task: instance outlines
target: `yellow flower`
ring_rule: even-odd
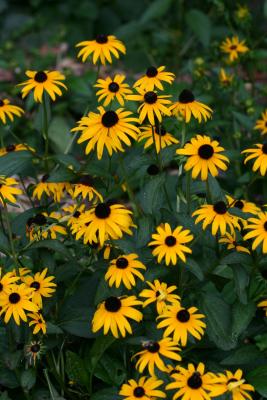
[[[113,80],[108,76],[106,79],[98,79],[96,84],[94,86],[101,89],[96,92],[96,94],[98,97],[98,102],[104,101],[103,106],[105,107],[109,105],[115,98],[121,106],[124,106],[126,96],[132,93],[132,90],[130,89],[128,84],[124,83],[125,77],[126,76],[122,75],[116,74]]]
[[[267,300],[264,300],[260,302],[257,304],[257,307],[262,307],[266,314],[266,318],[267,316]]]
[[[144,149],[146,149],[151,146],[152,146],[154,142],[153,137],[153,133],[156,145],[156,150],[158,154],[163,148],[164,148],[173,144],[177,144],[180,142],[176,138],[166,131],[166,129],[158,124],[157,123],[154,127],[150,126],[147,126],[141,127],[141,133],[138,138],[139,142],[145,139],[146,139],[145,146],[144,144]]]
[[[240,209],[242,212],[247,213],[254,214],[256,215],[261,211],[260,208],[253,203],[245,200],[243,199],[235,199],[229,195],[226,195],[226,200],[227,198],[229,208],[233,208],[234,207]]]
[[[36,334],[38,334],[41,330],[43,334],[46,334],[47,329],[45,320],[44,319],[41,313],[28,313],[27,317],[31,318],[31,320],[29,323],[29,327],[34,326],[33,332],[34,336]]]
[[[75,47],[82,47],[79,52],[77,58],[82,57],[82,62],[85,62],[89,56],[93,56],[92,58],[93,64],[96,64],[99,59],[102,65],[105,65],[107,60],[110,63],[112,63],[112,55],[119,59],[119,52],[126,54],[126,49],[123,43],[114,36],[112,35],[98,34],[95,40],[85,41],[78,43]]]
[[[99,304],[97,310],[93,316],[92,325],[92,330],[94,333],[98,331],[103,327],[104,331],[104,335],[107,335],[110,330],[114,337],[119,338],[119,332],[124,338],[127,332],[132,334],[132,329],[129,323],[128,318],[137,321],[135,322],[140,322],[143,317],[142,313],[133,307],[143,304],[135,296],[131,296],[127,297],[126,296],[120,297],[110,296],[106,300]]]
[[[58,234],[66,235],[67,233],[66,228],[56,223],[61,219],[61,215],[59,213],[55,212],[48,213],[44,212],[36,215],[28,220],[26,226],[26,232],[30,239],[31,240],[38,240],[50,238],[51,239],[56,239]]]
[[[56,289],[55,288],[57,285],[51,281],[55,279],[55,277],[54,276],[50,276],[46,277],[47,272],[49,268],[45,268],[42,272],[37,272],[33,277],[29,275],[22,278],[22,280],[29,288],[33,288],[34,290],[32,297],[32,301],[36,304],[37,304],[39,308],[42,308],[42,297],[51,297],[53,293],[54,293]]]
[[[231,400],[253,400],[248,391],[254,391],[254,386],[245,383],[245,379],[242,379],[243,371],[239,369],[234,373],[230,371],[226,370],[225,374],[221,373],[215,374],[210,374],[212,380],[211,381],[212,385],[210,389],[211,391],[210,396],[215,397],[219,396],[225,393],[231,394]]]
[[[54,201],[59,203],[64,196],[64,190],[70,186],[70,184],[69,183],[53,182],[47,182],[48,178],[49,180],[49,175],[45,174],[42,178],[40,182],[36,184],[33,192],[33,199],[37,198],[39,201],[42,197],[44,193],[45,194],[49,197],[53,197]]]
[[[139,255],[132,253],[134,254],[130,254],[121,256],[116,259],[111,260],[109,267],[105,275],[105,279],[108,283],[110,287],[114,286],[114,283],[117,289],[122,283],[126,288],[130,290],[136,283],[135,276],[143,281],[144,279],[143,274],[138,270],[141,269],[146,270],[146,267],[137,259]]]
[[[189,123],[192,115],[200,124],[203,118],[205,122],[211,117],[213,111],[211,108],[203,103],[199,102],[195,100],[195,96],[193,94],[190,90],[185,89],[180,93],[178,102],[175,102],[170,108],[170,112],[177,117],[180,115],[183,117],[186,123]]]
[[[24,82],[19,84],[18,86],[24,86],[22,89],[22,98],[25,98],[33,89],[34,100],[37,102],[42,102],[44,92],[48,92],[47,93],[54,102],[56,99],[56,95],[60,96],[62,95],[62,91],[60,87],[62,87],[67,90],[66,85],[61,81],[66,79],[64,75],[57,71],[47,71],[49,70],[41,71],[33,71],[29,70],[25,72],[29,79]]]
[[[19,117],[21,117],[24,112],[25,111],[21,108],[17,106],[10,104],[10,101],[7,99],[0,99],[0,118],[4,125],[5,124],[7,123],[7,116],[13,123],[14,118],[13,115],[15,115]]]
[[[23,144],[10,144],[5,147],[1,148],[0,149],[0,156],[3,156],[9,153],[14,152],[22,151],[27,150],[31,150],[33,153],[35,150],[33,148],[27,145]]]
[[[233,80],[233,76],[234,78],[233,74],[229,74],[222,68],[221,67],[219,74],[219,79],[221,83],[223,86],[227,86],[231,85],[231,84]]]
[[[164,90],[164,88],[162,84],[162,82],[166,82],[170,84],[172,83],[175,77],[173,73],[165,71],[166,66],[162,66],[157,68],[153,66],[150,66],[147,70],[145,76],[143,76],[136,81],[133,86],[134,88],[138,87],[144,90],[149,91],[153,91],[156,87],[160,90]]]
[[[100,200],[102,203],[103,199],[103,198],[101,194],[93,187],[94,183],[94,182],[93,178],[89,175],[82,175],[79,180],[79,181],[75,183],[70,185],[68,192],[71,196],[74,199],[80,196],[80,194],[82,198],[84,201],[87,197],[89,201],[93,201],[96,202],[96,200]]]
[[[249,8],[245,5],[243,5],[239,4],[237,10],[235,12],[236,18],[239,20],[245,20],[249,18],[250,17],[250,13]]]
[[[0,266],[0,294],[3,292],[8,292],[9,287],[17,281],[19,280],[19,277],[15,276],[14,275],[12,272],[8,272],[2,275],[2,269]]]
[[[267,108],[261,115],[261,119],[259,119],[256,121],[256,125],[255,125],[254,129],[257,130],[261,131],[262,136],[263,135],[267,134]]]
[[[240,244],[237,243],[239,243],[236,239],[236,234],[234,231],[231,235],[229,232],[226,232],[224,236],[220,239],[219,238],[219,243],[226,244],[227,244],[227,250],[231,250],[234,249],[238,252],[242,252],[250,254],[250,253],[249,249],[245,247]]]
[[[255,172],[258,170],[262,176],[265,176],[267,169],[267,143],[263,143],[265,144],[256,144],[257,149],[247,149],[242,151],[242,153],[252,153],[244,159],[244,164],[245,164],[250,160],[254,158],[256,158],[255,162],[254,162],[252,170]]]
[[[176,294],[171,293],[177,289],[177,287],[173,285],[168,287],[166,283],[155,279],[153,283],[146,280],[146,282],[150,289],[143,289],[139,295],[139,297],[147,298],[143,303],[143,308],[156,301],[156,305],[158,314],[162,314],[166,310],[168,305],[176,304],[180,302],[180,297]]]
[[[72,225],[76,223],[77,223],[78,219],[83,211],[84,213],[85,206],[83,203],[82,205],[78,207],[77,205],[67,205],[61,208],[66,214],[67,212],[67,225],[73,226]]]
[[[193,236],[189,230],[183,230],[183,227],[181,226],[176,227],[173,231],[168,223],[159,225],[156,229],[157,233],[152,235],[153,242],[152,240],[147,246],[154,246],[152,253],[155,256],[157,256],[157,260],[159,264],[165,257],[165,262],[168,266],[171,262],[175,266],[177,263],[178,259],[180,259],[184,262],[186,262],[186,258],[184,253],[192,253],[192,250],[187,246],[185,244],[193,240]]]
[[[192,138],[190,142],[185,144],[184,148],[176,150],[176,154],[188,156],[187,160],[184,167],[185,171],[192,170],[192,176],[194,180],[201,174],[201,180],[207,180],[209,172],[214,177],[219,174],[219,169],[223,170],[223,171],[227,170],[227,166],[224,162],[229,162],[229,159],[224,155],[220,153],[224,151],[224,148],[220,146],[218,142],[205,135],[197,135],[196,137]]]
[[[78,122],[78,127],[73,128],[72,131],[81,131],[82,133],[77,142],[82,143],[88,141],[85,151],[87,155],[97,147],[97,155],[98,159],[102,158],[104,148],[106,148],[110,156],[114,151],[125,151],[122,147],[122,142],[128,146],[132,145],[131,144],[130,138],[137,140],[137,135],[141,131],[132,123],[138,123],[138,119],[131,116],[132,112],[120,108],[115,111],[110,110],[106,111],[102,106],[98,107],[99,113],[90,112]]]
[[[241,54],[245,53],[249,51],[248,47],[245,44],[245,40],[241,41],[239,40],[238,36],[234,36],[231,38],[226,38],[226,40],[222,42],[221,46],[220,47],[221,51],[227,54],[228,54],[230,63],[231,62],[233,62],[239,58],[239,54]]]
[[[244,240],[252,239],[253,238],[252,250],[254,250],[262,244],[262,251],[263,253],[267,253],[267,212],[261,212],[256,216],[258,217],[250,218],[248,220],[248,224],[245,229],[249,231],[244,237]]]
[[[12,203],[16,203],[16,200],[15,195],[19,195],[22,194],[22,190],[12,186],[18,185],[18,182],[13,178],[8,178],[0,175],[0,204],[3,204],[3,199],[8,201]]]
[[[121,388],[119,393],[123,398],[125,400],[150,400],[160,398],[166,398],[166,394],[162,391],[157,388],[163,384],[163,380],[159,380],[155,377],[142,377],[137,381],[131,379],[126,383],[123,384]]]
[[[32,363],[35,367],[36,363],[36,360],[41,358],[42,353],[43,353],[45,348],[42,344],[41,341],[31,341],[30,344],[25,347],[25,355],[29,360],[29,364],[31,365]]]

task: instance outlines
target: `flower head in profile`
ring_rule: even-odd
[[[141,377],[138,381],[131,379],[126,383],[123,384],[118,394],[123,397],[124,400],[149,400],[161,398],[166,398],[166,394],[161,390],[159,390],[159,386],[163,385],[163,381],[158,379],[154,376],[155,377]]]
[[[164,90],[162,83],[163,82],[170,84],[172,83],[175,77],[173,73],[165,71],[166,66],[157,67],[151,66],[146,69],[146,74],[140,78],[135,82],[133,86],[134,88],[138,87],[141,89],[148,91],[152,91],[155,89]]]
[[[139,322],[142,320],[143,316],[141,312],[134,307],[139,306],[143,303],[134,296],[128,296],[118,297],[113,296],[106,298],[103,302],[99,304],[97,309],[93,316],[92,325],[92,330],[94,333],[98,331],[103,327],[104,335],[108,335],[109,330],[114,337],[119,338],[119,336],[125,337],[128,331],[128,333],[132,334],[132,328],[128,320],[129,319]]]
[[[108,106],[112,101],[117,100],[119,104],[123,107],[124,105],[126,96],[132,93],[132,91],[127,83],[123,83],[126,77],[124,75],[116,74],[114,78],[108,77],[104,79],[99,78],[94,86],[100,89],[95,93],[98,97],[98,102],[104,101],[103,104],[104,107]]]
[[[144,298],[143,307],[145,307],[154,302],[156,303],[157,313],[162,314],[166,310],[168,305],[176,304],[180,302],[180,298],[177,294],[173,293],[177,288],[175,285],[169,286],[164,282],[160,282],[159,280],[154,280],[154,283],[147,281],[146,282],[150,289],[144,289],[140,292],[139,297]]]
[[[10,104],[10,101],[7,99],[0,99],[0,119],[4,125],[5,124],[9,121],[7,121],[7,117],[12,123],[14,120],[14,116],[16,116],[20,117],[24,114],[24,110],[21,108],[17,106]]]
[[[61,88],[67,90],[66,85],[61,81],[65,80],[65,76],[61,73],[57,71],[50,71],[46,70],[42,71],[33,71],[27,70],[26,74],[29,79],[21,83],[17,86],[24,86],[21,91],[22,91],[22,98],[25,98],[32,90],[35,102],[42,102],[45,91],[54,102],[56,99],[56,95],[61,96],[62,92]]]
[[[231,196],[230,195],[226,195],[226,198],[228,202],[228,206],[229,208],[233,208],[233,207],[237,208],[243,212],[252,214],[256,215],[262,210],[252,202],[248,201],[244,199],[235,199]]]
[[[66,228],[59,223],[62,217],[60,213],[54,211],[49,214],[45,212],[38,214],[33,217],[29,218],[26,225],[26,232],[28,237],[29,235],[30,240],[34,240],[38,241],[44,239],[56,239],[58,235],[66,235],[67,233]]]
[[[36,361],[40,359],[45,350],[45,346],[43,345],[41,341],[39,341],[33,340],[35,341],[31,341],[28,345],[25,346],[25,355],[28,360],[29,365],[33,365],[34,366],[36,365]]]
[[[227,37],[222,43],[220,47],[221,51],[227,54],[228,56],[229,62],[233,62],[239,59],[239,56],[249,51],[249,49],[245,44],[245,40],[240,41],[238,37],[239,36],[234,36],[231,38]]]
[[[231,85],[234,77],[233,74],[230,74],[225,71],[225,69],[221,68],[219,74],[219,79],[221,84],[226,87]]]
[[[177,116],[182,116],[186,123],[190,122],[192,115],[200,124],[204,119],[205,123],[212,115],[212,109],[208,106],[196,100],[194,95],[189,89],[185,89],[180,93],[178,101],[173,104],[170,108],[171,114]]]
[[[43,334],[46,334],[47,328],[46,323],[43,316],[40,312],[35,312],[37,313],[28,313],[27,315],[31,320],[29,323],[30,328],[32,325],[33,329],[33,334],[35,335],[42,331]]]
[[[249,155],[245,158],[244,163],[245,165],[249,160],[256,159],[254,163],[252,168],[253,172],[259,171],[262,176],[266,176],[267,166],[267,143],[262,143],[264,144],[258,144],[254,145],[258,148],[251,148],[241,151],[245,154],[248,153]]]
[[[264,300],[263,300],[257,304],[257,307],[263,308],[264,312],[265,310],[266,316],[267,318],[267,299],[266,299]]]
[[[15,152],[29,150],[33,152],[35,151],[33,148],[25,144],[10,144],[5,147],[1,148],[0,149],[0,156],[3,156],[10,153]]]
[[[87,174],[85,174],[80,177],[78,181],[70,185],[68,189],[68,193],[70,194],[73,199],[75,199],[81,196],[82,200],[88,199],[89,201],[93,201],[94,203],[98,201],[103,201],[103,197],[102,196],[94,187],[94,180],[92,176]]]
[[[218,141],[213,140],[209,137],[205,135],[198,135],[190,140],[192,141],[185,144],[184,148],[176,150],[176,154],[183,155],[188,157],[186,162],[184,166],[185,171],[192,170],[192,178],[195,179],[200,175],[201,179],[203,181],[208,179],[208,175],[210,174],[215,177],[219,174],[219,170],[227,171],[227,167],[226,163],[230,160],[221,152],[224,152],[224,148],[220,146]]]
[[[267,253],[267,212],[260,212],[257,216],[248,219],[248,223],[245,229],[249,232],[245,234],[244,239],[245,240],[253,239],[252,250],[255,250],[257,247],[262,246],[262,251],[263,253]]]
[[[261,133],[261,135],[263,135],[267,134],[267,109],[261,114],[261,118],[256,121],[256,124],[254,128],[255,130],[259,130]]]
[[[126,50],[125,45],[113,35],[98,34],[94,40],[84,41],[77,44],[76,47],[81,47],[77,57],[82,59],[82,62],[85,62],[88,58],[92,56],[92,61],[95,65],[99,60],[102,65],[105,65],[107,61],[110,65],[112,62],[112,56],[119,59],[120,55],[119,53],[125,54]]]
[[[18,183],[14,178],[10,178],[6,177],[0,175],[0,205],[3,204],[3,200],[6,200],[12,203],[16,203],[16,197],[14,196],[22,194],[22,190],[16,187]]]
[[[33,194],[33,199],[37,198],[40,201],[44,194],[48,197],[52,197],[55,203],[56,202],[60,202],[64,196],[64,190],[70,186],[70,184],[66,182],[49,182],[49,174],[46,174],[42,176],[41,181],[37,183],[34,187]]]
[[[224,236],[223,237],[219,239],[219,243],[228,245],[226,246],[227,250],[234,250],[238,252],[242,252],[245,253],[250,254],[249,248],[245,247],[246,243],[241,241],[238,241],[236,236],[236,232],[234,230],[232,233],[226,232]]]
[[[254,400],[248,392],[254,391],[255,390],[253,386],[247,383],[243,377],[243,372],[240,368],[234,372],[234,373],[228,370],[224,371],[226,373],[210,374],[211,380],[212,385],[210,389],[210,396],[215,397],[219,396],[227,392],[230,395],[232,400]]]
[[[167,132],[167,131],[163,125],[156,124],[154,127],[148,125],[148,126],[141,127],[141,133],[138,138],[138,142],[145,140],[144,149],[146,149],[154,144],[154,140],[155,140],[156,148],[157,153],[159,153],[162,149],[173,144],[178,144],[179,140],[175,138],[172,134]]]

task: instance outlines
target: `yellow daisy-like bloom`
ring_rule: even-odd
[[[4,322],[8,323],[12,315],[16,324],[20,326],[20,318],[25,322],[27,321],[27,317],[24,311],[29,311],[38,312],[38,306],[31,301],[33,290],[32,288],[29,288],[23,283],[19,285],[15,284],[9,286],[5,292],[0,292],[0,302],[1,310],[0,315],[5,314],[4,318]]]
[[[85,244],[89,242],[90,244],[99,242],[101,248],[104,244],[105,240],[112,239],[118,239],[122,237],[124,232],[125,233],[132,235],[130,228],[135,226],[133,223],[131,216],[132,212],[127,209],[123,206],[119,204],[114,204],[110,205],[106,203],[100,203],[95,207],[87,211],[81,215],[77,224],[71,231],[76,234],[76,239],[78,240],[82,237]]]
[[[261,210],[260,208],[253,203],[245,200],[243,199],[235,199],[229,195],[226,195],[226,200],[227,198],[229,208],[233,208],[234,207],[239,209],[243,212],[257,215]]]
[[[93,316],[92,325],[92,330],[94,333],[98,331],[103,327],[104,335],[107,335],[110,330],[114,337],[119,338],[120,333],[124,338],[127,332],[132,334],[132,329],[128,319],[131,319],[137,322],[141,321],[143,317],[142,313],[135,308],[134,307],[142,304],[141,300],[137,300],[136,296],[132,296],[126,297],[127,296],[120,297],[110,296],[106,300],[99,304],[97,310]]]
[[[41,330],[43,334],[46,334],[47,328],[46,323],[41,313],[29,313],[27,316],[32,319],[31,320],[29,323],[29,327],[33,326],[33,333],[34,335],[39,333]]]
[[[24,86],[22,89],[22,98],[25,98],[33,89],[34,100],[37,102],[42,102],[44,92],[47,92],[51,99],[54,101],[56,100],[56,95],[61,96],[62,92],[61,87],[67,90],[66,85],[60,81],[65,80],[65,76],[61,73],[57,71],[47,71],[49,70],[41,71],[30,71],[30,70],[25,73],[29,78],[28,80],[19,84],[18,86]]]
[[[196,224],[203,221],[202,227],[204,231],[208,225],[212,224],[212,228],[211,232],[214,237],[219,230],[221,235],[225,235],[228,227],[233,234],[235,228],[240,229],[238,221],[238,217],[231,215],[228,211],[227,204],[223,201],[217,201],[214,205],[204,204],[200,208],[193,212],[192,217],[197,216],[195,223]]]
[[[115,111],[110,110],[106,111],[102,106],[98,107],[99,113],[90,112],[78,122],[78,126],[72,129],[72,131],[81,131],[82,133],[77,142],[82,143],[88,141],[85,152],[88,154],[96,148],[97,150],[97,155],[98,159],[102,158],[103,151],[105,146],[110,156],[114,151],[125,151],[122,147],[122,142],[128,146],[132,145],[129,137],[137,141],[137,136],[140,132],[139,128],[132,123],[139,123],[138,119],[131,116],[132,112],[120,108]]]
[[[55,291],[56,284],[51,281],[55,279],[55,277],[54,276],[50,276],[46,277],[47,272],[49,268],[45,268],[42,272],[37,272],[33,277],[31,276],[26,276],[22,278],[22,281],[29,287],[34,289],[34,291],[32,297],[32,301],[36,304],[37,304],[39,308],[42,308],[42,297],[51,297],[52,295]]]
[[[171,293],[178,288],[174,285],[168,287],[166,283],[155,279],[153,283],[146,280],[146,282],[150,289],[143,289],[139,295],[139,297],[146,298],[143,302],[143,308],[156,301],[157,313],[162,314],[166,310],[168,305],[176,304],[180,302],[180,297],[176,294]]]
[[[158,341],[149,341],[143,342],[143,350],[135,354],[132,358],[139,357],[137,362],[136,367],[141,374],[147,368],[151,376],[155,376],[155,367],[162,371],[166,371],[166,366],[163,358],[172,359],[177,361],[181,361],[181,357],[180,354],[176,354],[181,350],[177,345],[171,338],[167,337],[162,339]]]
[[[156,87],[160,90],[164,90],[164,88],[162,84],[162,82],[166,82],[170,84],[172,83],[175,77],[173,73],[165,71],[166,66],[162,66],[157,68],[153,66],[150,66],[147,70],[145,75],[140,78],[135,82],[133,86],[134,88],[138,87],[144,90],[149,91],[153,91]]]
[[[147,117],[150,124],[154,126],[156,122],[162,122],[162,116],[165,115],[170,116],[170,110],[166,106],[171,104],[171,101],[167,99],[170,95],[163,95],[159,96],[155,91],[150,91],[142,89],[137,86],[136,91],[139,93],[137,94],[127,96],[127,99],[135,101],[142,102],[138,109],[140,123],[142,123]]]
[[[255,172],[258,170],[262,176],[266,176],[267,166],[267,143],[263,143],[265,144],[256,144],[257,149],[247,149],[242,151],[242,153],[252,153],[244,159],[244,164],[245,164],[250,160],[256,158],[255,162],[254,162],[252,170]]]
[[[231,38],[226,38],[226,40],[222,42],[221,46],[220,47],[221,51],[227,54],[228,54],[230,63],[231,62],[233,62],[239,58],[239,54],[241,54],[245,53],[249,51],[249,49],[245,44],[245,40],[241,41],[239,40],[238,36],[234,36]]]
[[[19,278],[20,278],[31,273],[31,270],[27,268],[23,267],[24,268],[19,268]],[[11,271],[12,275],[13,276],[18,276],[17,274],[17,270],[14,268],[12,272]]]
[[[257,304],[257,307],[262,307],[266,314],[266,318],[267,316],[267,300],[265,300],[261,301],[261,302]]]
[[[69,187],[68,192],[71,196],[74,199],[80,196],[81,196],[84,201],[86,198],[90,201],[94,201],[99,200],[103,203],[103,198],[101,194],[94,188],[94,184],[93,179],[90,175],[84,175],[82,176],[81,176],[78,182],[73,184],[71,184],[70,189]]]
[[[28,359],[29,364],[34,366],[36,365],[36,361],[41,358],[42,353],[43,354],[45,347],[41,342],[42,341],[32,341],[26,346],[25,347],[25,355]]]
[[[154,141],[153,138],[153,134],[154,134],[155,141],[157,154],[158,153],[164,148],[173,144],[177,144],[180,142],[174,136],[167,132],[164,126],[159,126],[161,125],[157,124],[153,127],[151,126],[147,126],[141,127],[141,133],[138,138],[139,142],[145,139],[146,139],[145,146],[144,144],[144,149],[146,149],[151,146],[153,146]]]
[[[248,19],[250,16],[250,12],[249,8],[245,5],[243,5],[239,4],[237,10],[235,11],[235,15],[237,19],[242,20],[240,21]]]
[[[166,386],[167,391],[168,390],[178,389],[177,390],[173,397],[173,400],[180,398],[183,400],[210,400],[210,393],[209,393],[212,389],[212,377],[210,373],[205,373],[205,365],[200,362],[196,368],[193,364],[188,364],[188,368],[178,367],[178,371],[173,373],[171,376],[175,381],[170,383]]]
[[[67,205],[61,208],[66,214],[67,212],[67,225],[73,226],[72,225],[77,223],[80,216],[84,211],[85,210],[85,206],[83,203],[82,205],[78,207],[77,205]]]
[[[236,239],[236,234],[234,231],[232,234],[228,232],[226,232],[224,236],[220,240],[219,238],[219,243],[226,244],[227,244],[227,250],[231,250],[233,249],[237,251],[238,252],[242,252],[250,254],[250,253],[249,249],[245,247],[240,244],[238,244],[238,242]]]
[[[22,190],[13,186],[18,185],[18,182],[13,178],[9,178],[2,176],[0,176],[0,204],[3,204],[3,199],[8,201],[12,203],[16,203],[16,200],[15,195],[19,195],[22,194]]]
[[[0,266],[0,294],[3,292],[8,292],[9,287],[13,284],[18,280],[19,280],[19,277],[15,276],[14,275],[12,272],[8,272],[2,275],[2,269]]]
[[[109,76],[105,79],[98,79],[96,84],[94,86],[101,89],[96,92],[96,94],[98,97],[98,102],[104,101],[103,105],[106,107],[115,99],[118,101],[121,106],[124,106],[126,96],[132,93],[132,91],[127,83],[123,83],[126,77],[124,75],[116,74],[113,80]]]
[[[178,102],[175,102],[170,108],[172,114],[178,117],[179,115],[183,117],[186,123],[190,122],[192,115],[200,124],[204,118],[205,123],[211,116],[213,112],[211,108],[203,103],[196,101],[194,95],[190,90],[184,89],[179,96]]]
[[[123,384],[120,390],[119,394],[126,400],[150,400],[160,398],[166,398],[166,394],[162,391],[158,389],[163,383],[163,381],[158,379],[155,377],[142,377],[137,381],[133,380],[135,379],[130,379],[127,383]]]
[[[29,149],[34,152],[35,150],[29,146],[28,146],[24,144],[10,144],[5,147],[1,148],[0,149],[0,156],[3,156],[12,152],[15,152],[29,150]]]
[[[48,229],[44,229],[42,232],[42,238],[47,239],[47,238],[56,239],[58,235],[59,234],[63,235],[67,235],[67,233],[66,228],[58,224],[62,217],[60,213],[54,211],[49,214],[45,212],[44,211],[43,215],[51,220],[49,226],[48,224]]]
[[[133,254],[124,255],[112,260],[108,269],[105,275],[105,279],[108,283],[110,287],[115,285],[117,289],[122,283],[129,290],[136,285],[136,281],[135,276],[144,281],[144,275],[138,270],[141,269],[146,270],[145,265],[138,260],[138,255],[133,253]]]
[[[119,52],[126,55],[126,49],[124,44],[114,36],[112,35],[98,34],[95,40],[85,41],[78,43],[75,47],[82,47],[79,52],[77,58],[82,57],[82,62],[86,61],[88,57],[92,55],[93,64],[96,64],[99,59],[102,65],[106,65],[106,61],[112,64],[112,56],[115,56],[118,60],[120,55]]]
[[[210,389],[210,396],[215,397],[219,396],[225,393],[231,394],[231,399],[234,400],[247,400],[245,399],[253,400],[252,396],[247,392],[255,390],[253,386],[249,384],[245,383],[245,379],[242,377],[243,373],[241,369],[237,369],[235,373],[227,370],[226,369],[225,374],[221,373],[215,374],[210,374],[212,381],[212,386]]]
[[[147,246],[153,246],[155,247],[152,252],[153,256],[157,256],[157,260],[159,264],[165,257],[165,262],[168,266],[171,263],[176,266],[178,259],[180,259],[184,262],[186,262],[185,252],[191,254],[192,250],[187,246],[185,244],[193,240],[193,236],[189,230],[183,230],[183,227],[181,226],[176,227],[173,231],[168,223],[159,225],[156,229],[157,233],[152,235],[153,242],[152,240]]]
[[[221,68],[219,73],[219,77],[220,83],[224,86],[230,86],[233,80],[234,75],[233,74],[229,74],[222,68]]]
[[[261,131],[261,135],[263,135],[267,134],[267,108],[261,115],[261,119],[259,119],[256,121],[256,125],[255,125],[254,129],[257,130]]]
[[[49,197],[53,197],[54,201],[59,203],[64,196],[64,190],[70,187],[70,183],[52,182],[47,182],[48,178],[49,180],[49,175],[45,174],[39,183],[35,185],[35,187],[33,191],[33,199],[37,198],[39,201],[42,197],[44,193],[45,194]]]
[[[204,333],[204,329],[206,325],[201,319],[206,317],[202,314],[195,314],[199,310],[195,307],[191,307],[187,309],[182,307],[181,303],[177,303],[167,307],[162,314],[157,317],[162,320],[157,326],[158,329],[165,328],[163,336],[168,337],[172,335],[174,342],[181,342],[181,346],[186,346],[188,339],[188,335],[189,333],[193,336],[199,341]]]
[[[56,223],[62,218],[60,214],[56,212],[52,212],[49,214],[44,212],[36,215],[35,217],[30,218],[27,222],[26,228],[26,232],[30,239],[31,240],[35,240],[48,239],[46,238],[52,239],[56,239],[59,234],[66,235],[67,233],[66,228]]]
[[[227,166],[224,162],[229,162],[229,160],[225,155],[221,154],[224,150],[224,148],[220,146],[218,141],[213,140],[209,137],[205,135],[197,135],[196,137],[192,138],[190,142],[185,144],[184,148],[176,150],[176,154],[188,156],[188,158],[184,166],[185,171],[192,170],[192,178],[195,179],[200,175],[202,181],[207,180],[209,172],[215,178],[219,173],[219,169],[223,170],[223,171],[227,170]]]
[[[5,124],[8,122],[6,117],[8,117],[13,123],[14,117],[13,115],[20,117],[24,114],[24,110],[21,108],[17,106],[10,104],[10,101],[7,99],[0,99],[0,118],[3,124]]]
[[[267,212],[260,212],[257,217],[248,219],[248,224],[246,228],[249,232],[244,236],[244,240],[253,239],[252,249],[254,250],[259,246],[262,244],[262,251],[263,253],[267,253]]]

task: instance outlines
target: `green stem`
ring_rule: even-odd
[[[191,173],[188,171],[186,174],[186,193],[187,207],[187,211],[190,216],[191,212]]]
[[[31,148],[28,144],[24,143],[23,144],[29,152],[37,158],[41,159],[41,157],[32,149]],[[8,131],[14,138],[18,143],[21,143],[21,141],[19,137],[14,133],[10,127],[8,127]]]
[[[48,126],[48,117],[46,103],[46,98],[44,98],[42,103],[43,111],[43,128],[42,128],[44,140],[45,140],[45,151],[44,156],[45,168],[47,173],[49,172],[48,157],[49,149],[49,145]]]
[[[207,178],[206,183],[206,192],[207,200],[208,204],[211,204],[212,202],[212,198],[209,184],[209,180]]]
[[[186,131],[186,123],[184,120],[183,123],[181,134],[181,147],[183,147],[185,143]]]

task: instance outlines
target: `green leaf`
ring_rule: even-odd
[[[229,265],[234,264],[251,264],[251,257],[245,253],[231,252],[221,259],[220,262],[221,264],[225,264]],[[234,271],[234,266],[233,269]]]
[[[55,152],[64,152],[69,142],[70,139],[71,141],[70,127],[67,123],[65,118],[57,116],[53,118],[49,126],[49,131],[48,131],[50,143]]]
[[[99,336],[95,341],[92,347],[89,352],[87,361],[91,371],[95,368],[98,362],[107,349],[114,343],[116,339],[112,336],[106,336]]]
[[[224,196],[225,198],[223,191],[220,186],[218,180],[210,175],[208,177],[208,181],[212,199],[212,202],[220,201],[224,200]]]
[[[150,4],[152,5],[148,6],[142,15],[140,22],[144,24],[154,19],[161,18],[166,14],[170,7],[173,1],[174,0],[155,0]]]
[[[0,251],[4,253],[5,254],[7,254],[9,250],[9,243],[7,238],[1,230],[0,233]]]
[[[239,265],[233,265],[232,269],[233,273],[236,291],[238,297],[241,303],[246,304],[247,304],[247,290],[249,283],[249,279],[250,277],[247,271],[243,266],[238,264]]]
[[[152,214],[157,212],[159,208],[163,198],[164,194],[163,187],[165,180],[165,176],[163,174],[153,177],[143,188],[143,190],[141,194],[140,199],[141,206],[145,213],[149,213]]]
[[[233,116],[234,116],[241,126],[249,130],[251,130],[253,126],[253,122],[251,118],[244,114],[240,113],[236,111],[232,111]]]
[[[86,369],[85,361],[81,358],[75,353],[71,351],[67,351],[66,354],[66,370],[69,380],[71,380],[80,385],[83,386],[87,387],[87,386],[89,382],[89,375]]]
[[[238,339],[239,335],[244,334],[249,324],[252,320],[254,316],[256,311],[256,307],[254,303],[243,304],[239,302],[235,302],[232,308],[232,337],[236,340]]]
[[[57,324],[60,328],[73,335],[80,337],[86,338],[90,338],[95,337],[91,330],[91,323],[93,315],[93,308],[77,307],[75,308],[69,308],[64,311],[61,316],[61,322]]]
[[[118,388],[116,387],[112,388],[106,388],[98,391],[91,395],[90,400],[120,400],[121,398],[118,393]]]
[[[256,346],[251,344],[252,345],[246,345],[241,347],[236,350],[232,351],[230,355],[221,361],[221,364],[226,365],[243,365],[247,364],[251,366],[252,365],[257,365],[260,361],[264,362],[264,358],[260,351],[258,350]]]
[[[125,368],[122,362],[120,362],[107,354],[104,354],[101,359],[97,363],[96,368],[94,372],[94,374],[97,378],[110,385],[114,385],[119,386],[122,384],[126,377],[126,373]]]
[[[29,390],[35,385],[36,381],[36,369],[31,368],[23,371],[22,372],[20,378],[20,382],[23,389],[27,391]]]
[[[45,240],[42,240],[38,242],[33,243],[28,250],[36,249],[45,248],[64,254],[66,257],[67,258],[71,259],[73,258],[66,246],[57,240],[49,239]]]
[[[261,366],[248,373],[246,376],[248,382],[255,387],[255,388],[262,396],[267,397],[267,365],[263,366]]]
[[[202,44],[204,47],[208,47],[210,42],[211,34],[211,22],[209,17],[201,11],[196,9],[192,9],[187,12],[185,17],[186,21],[186,23]]]
[[[21,174],[27,167],[32,166],[32,161],[33,157],[31,153],[27,151],[20,151],[18,152],[13,152],[9,153],[4,156],[0,157],[0,167],[1,175],[7,176],[11,176],[15,174]]]
[[[267,333],[265,334],[258,335],[253,339],[255,339],[256,345],[260,350],[261,351],[267,350]]]
[[[191,258],[187,258],[186,266],[188,267],[188,271],[189,271],[195,275],[200,281],[203,281],[204,277],[204,275],[201,268],[197,262],[193,259]]]

